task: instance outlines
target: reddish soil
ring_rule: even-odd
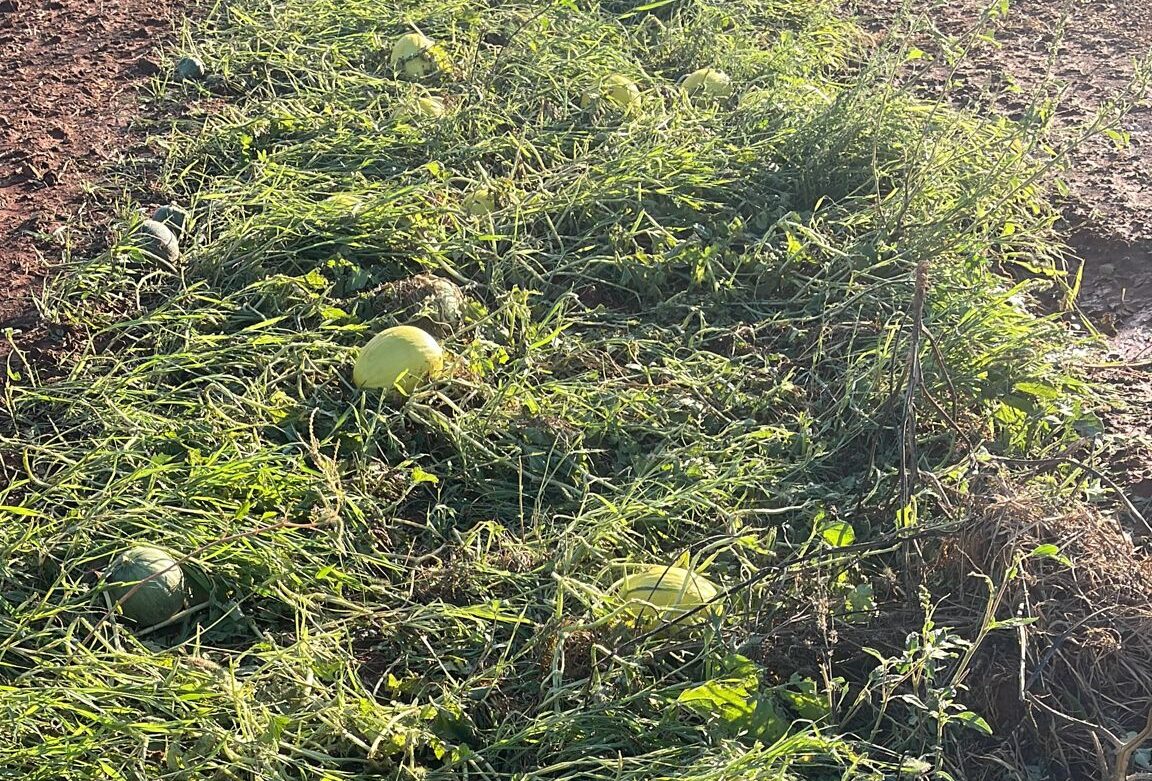
[[[33,297],[44,275],[45,263],[60,258],[59,229],[81,221],[87,235],[104,220],[98,206],[94,210],[89,193],[109,165],[144,142],[131,129],[140,112],[139,87],[158,67],[153,50],[171,36],[173,3],[165,0],[0,0],[0,247],[0,328],[30,329],[38,326]],[[0,356],[7,352],[5,341],[0,340]]]

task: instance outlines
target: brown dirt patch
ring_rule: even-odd
[[[32,329],[39,328],[32,297],[46,273],[43,260],[60,256],[60,247],[50,236],[70,223],[81,221],[89,237],[108,217],[92,204],[91,188],[106,168],[127,153],[142,153],[143,139],[131,131],[141,109],[137,92],[144,79],[159,70],[155,47],[169,38],[176,0],[105,0],[97,4],[73,0],[0,0],[0,197],[0,328]],[[36,338],[54,338],[43,328]],[[8,352],[6,342],[0,342],[0,356]]]
[[[943,582],[959,585],[949,604],[961,621],[988,598],[986,588],[968,573],[983,573],[1002,589],[998,619],[1009,619],[1020,613],[1037,618],[1033,625],[993,633],[969,676],[971,702],[987,717],[1001,740],[1000,763],[977,771],[977,761],[966,778],[1004,778],[1003,766],[1021,762],[1040,765],[1055,779],[1111,778],[1117,750],[1109,735],[1123,737],[1143,727],[1152,695],[1152,558],[1118,523],[1091,510],[1052,502],[1044,487],[1034,491],[1019,483],[985,477],[969,508],[972,519],[941,559]],[[1070,566],[1052,559],[1028,556],[1041,545],[1055,546],[1074,563]]]

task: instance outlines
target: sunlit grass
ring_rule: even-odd
[[[77,261],[50,288],[48,313],[89,333],[92,344],[64,379],[40,383],[28,366],[7,386],[1,580],[0,699],[15,733],[0,745],[0,766],[31,779],[473,777],[535,779],[878,777],[901,762],[856,722],[843,724],[846,669],[813,676],[816,659],[759,659],[756,648],[774,626],[868,620],[876,605],[845,602],[895,557],[899,479],[910,463],[948,480],[975,450],[1030,455],[1061,443],[1086,421],[1085,391],[1065,365],[1072,341],[1061,326],[1026,309],[1030,288],[997,274],[1020,259],[1047,267],[1056,253],[1029,132],[920,105],[890,86],[887,54],[850,79],[845,68],[856,34],[824,5],[790,0],[684,1],[632,16],[619,4],[240,0],[213,8],[191,38],[228,102],[195,85],[164,87],[204,101],[202,118],[172,122],[165,185],[196,217],[179,264],[163,267],[124,247]],[[470,297],[466,321],[443,339],[452,356],[450,374],[401,404],[351,386],[355,349],[396,317],[374,304],[379,286],[421,272],[456,280]],[[640,639],[604,620],[613,605],[604,592],[626,562],[671,563],[684,555],[732,594],[716,631]],[[110,555],[135,539],[186,555],[193,609],[173,626],[142,633],[109,618],[95,577]],[[456,68],[421,85],[395,78],[387,65],[391,39],[416,27],[445,46]],[[683,692],[738,679],[761,708],[749,723],[678,703]],[[582,94],[608,73],[628,74],[643,90],[638,111],[580,107]],[[694,106],[675,82],[703,65],[724,69],[738,87],[732,101]],[[847,566],[818,530],[840,520],[879,552]],[[918,452],[901,454],[912,344],[916,343]],[[396,111],[424,93],[444,98],[446,117],[397,120]],[[497,211],[475,218],[461,204],[479,186],[496,193]],[[923,528],[954,522],[920,485]],[[809,684],[830,714],[815,719],[795,705]],[[915,318],[915,269],[929,269],[921,323]]]

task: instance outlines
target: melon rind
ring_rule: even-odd
[[[386,329],[375,336],[363,347],[357,359],[353,373],[353,382],[361,388],[397,391],[404,395],[410,395],[420,383],[439,374],[443,366],[443,351],[436,339],[422,329],[407,324]]]
[[[182,609],[187,595],[182,571],[177,563],[166,551],[152,546],[140,545],[121,552],[111,563],[105,576],[109,594],[119,606],[123,615],[142,626],[151,626],[168,620]]]

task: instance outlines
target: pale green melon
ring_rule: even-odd
[[[720,593],[715,584],[698,574],[682,568],[659,565],[651,565],[624,577],[614,585],[613,591],[623,603],[626,614],[641,628],[647,630],[685,615],[694,609],[709,605],[680,622],[684,624],[700,624],[719,612],[719,607],[714,601]]]
[[[105,577],[109,593],[125,616],[142,626],[151,626],[168,620],[182,609],[187,595],[182,571],[174,559],[164,550],[152,546],[140,545],[121,552],[111,563]],[[141,582],[140,588],[132,591]]]
[[[710,68],[702,68],[686,76],[681,86],[689,96],[699,99],[712,100],[718,100],[728,98],[732,93],[732,86],[730,77],[722,71]]]
[[[386,329],[375,336],[362,349],[354,366],[353,380],[356,385],[362,388],[397,391],[404,395],[410,395],[419,384],[439,374],[443,367],[444,359],[443,351],[436,339],[422,329],[407,324]]]
[[[393,69],[413,79],[422,79],[447,68],[447,57],[434,41],[421,33],[415,32],[400,36],[393,45],[390,62]]]
[[[625,112],[629,112],[638,107],[641,99],[641,93],[638,85],[627,77],[620,74],[612,74],[601,79],[595,90],[585,92],[581,100],[582,107],[587,108],[593,105],[599,100],[606,102]]]

